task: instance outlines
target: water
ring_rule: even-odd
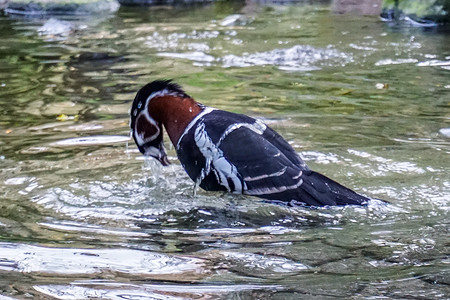
[[[0,299],[54,298],[145,299],[227,298],[246,299],[329,299],[342,298],[449,299],[449,226],[450,180],[449,175],[450,35],[443,29],[428,30],[386,25],[374,17],[333,15],[327,5],[269,6],[255,4],[219,3],[207,6],[171,8],[121,8],[116,14],[102,17],[69,17],[51,20],[0,16]],[[193,196],[193,184],[177,162],[174,150],[168,144],[171,167],[162,167],[152,160],[145,161],[129,138],[128,111],[137,90],[150,80],[173,77],[200,103],[261,118],[285,137],[312,168],[364,194],[392,202],[386,206],[375,201],[366,208],[353,207],[312,209],[277,206],[249,197],[199,191]]]

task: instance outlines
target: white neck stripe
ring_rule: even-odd
[[[151,93],[146,100],[146,104],[151,100],[156,97],[169,96],[180,96],[180,93],[172,91],[171,93],[167,88],[162,90],[161,90]]]
[[[204,110],[196,116],[187,126],[183,132],[178,141],[176,147],[178,151],[180,142],[184,136],[192,127],[198,120],[207,114],[211,113],[212,111],[216,110],[215,108],[207,107]]]
[[[173,91],[171,92],[166,88],[167,89],[160,90],[152,93],[146,98],[145,102],[145,106],[143,110],[148,110],[148,106],[151,100],[154,98],[166,96],[181,96],[181,94]],[[142,108],[142,102],[139,102],[138,107],[137,109],[140,109],[141,106]],[[137,112],[137,110],[136,111],[135,109],[135,115]]]

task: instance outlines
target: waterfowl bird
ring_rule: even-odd
[[[259,120],[245,115],[228,112],[199,104],[177,84],[169,80],[165,81],[158,80],[147,84],[138,91],[131,108],[131,132],[140,152],[147,156],[155,157],[163,166],[169,164],[163,142],[163,125],[175,148],[181,164],[191,179],[206,191],[221,191],[256,196],[271,201],[294,205],[324,206],[329,205],[365,205],[369,199],[347,188],[319,173],[312,171],[289,144],[279,134]]]

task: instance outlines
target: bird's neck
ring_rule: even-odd
[[[151,100],[148,106],[149,114],[158,122],[163,124],[173,145],[176,145],[179,139],[188,125],[202,110],[196,101],[189,97],[181,97],[168,95],[166,96],[157,97]]]

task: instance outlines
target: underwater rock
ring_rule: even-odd
[[[75,26],[69,22],[65,21],[63,21],[53,18],[51,18],[45,22],[38,30],[39,34],[44,35],[50,35],[65,36],[76,30]]]
[[[441,128],[439,131],[440,134],[448,138],[450,138],[450,128]]]
[[[26,0],[9,0],[4,11],[9,14],[26,15],[83,15],[107,13],[115,12],[119,6],[117,1],[113,0],[98,0],[96,1],[86,0],[31,0],[33,1]]]
[[[360,15],[379,15],[381,11],[381,5],[382,0],[333,0],[333,13],[344,14],[348,13]]]
[[[239,14],[233,14],[224,18],[219,24],[222,26],[230,26],[236,24],[238,20],[243,16]]]
[[[382,14],[380,14],[381,20],[393,24],[398,24],[416,27],[434,27],[446,23],[450,23],[450,0],[432,0],[428,1],[414,0],[383,0]]]
[[[0,0],[0,10],[2,10],[7,6],[8,0]]]
[[[183,5],[187,4],[206,3],[210,3],[214,0],[118,0],[120,4],[120,5],[127,6],[139,6],[164,5]]]
[[[409,15],[402,13],[404,12],[397,11],[393,9],[388,10],[384,9],[380,15],[381,20],[393,24],[399,24],[408,25],[414,27],[434,27],[438,26],[438,23],[424,18],[420,18],[415,15]]]

